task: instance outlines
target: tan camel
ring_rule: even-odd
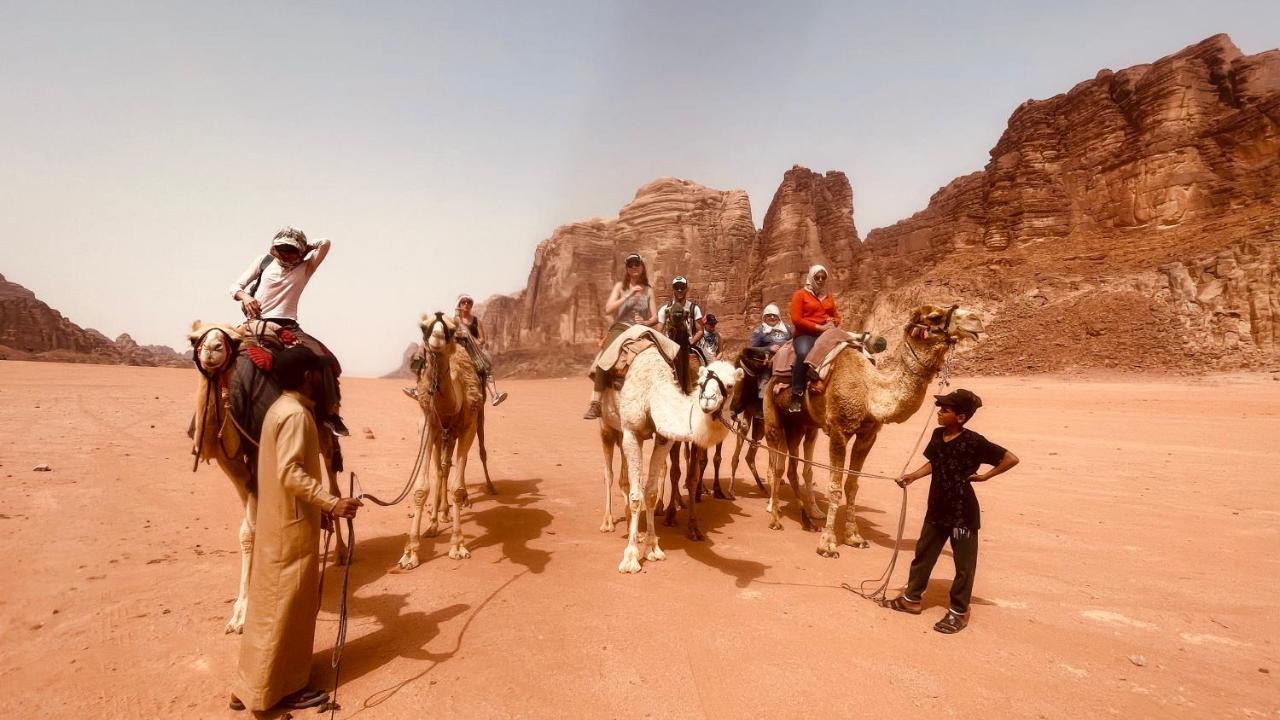
[[[805,460],[811,460],[817,428],[823,430],[829,438],[829,460],[828,509],[816,552],[825,557],[834,557],[839,542],[836,527],[839,508],[847,504],[843,545],[868,547],[859,530],[856,515],[857,475],[845,475],[847,449],[849,471],[860,472],[883,424],[906,422],[921,406],[933,379],[944,365],[948,351],[958,340],[975,339],[984,330],[981,321],[975,312],[958,306],[923,305],[912,310],[903,332],[902,342],[876,365],[860,353],[847,351],[838,356],[830,368],[824,393],[806,395],[803,412],[790,416],[771,383],[765,398],[766,439],[770,447],[770,528],[781,529],[778,490],[786,460],[778,451],[785,450],[793,455],[803,439]],[[801,518],[806,529],[811,529],[810,521],[820,515],[813,497],[811,469],[806,466],[804,494],[798,492],[794,460],[786,463],[789,479],[802,503]]]
[[[678,386],[671,367],[657,348],[650,348],[639,353],[632,362],[621,391],[606,390],[605,394],[618,393],[616,403],[629,488],[627,493],[629,520],[628,544],[618,568],[619,572],[635,573],[641,570],[638,540],[639,523],[643,512],[647,528],[645,557],[651,561],[662,561],[666,556],[659,546],[654,519],[654,512],[667,453],[673,442],[690,442],[704,449],[724,440],[730,429],[719,416],[726,410],[735,385],[742,379],[742,372],[725,361],[713,362],[700,370],[693,394],[685,394]],[[654,442],[646,475],[642,462],[643,442],[651,438]],[[697,531],[696,520],[690,512],[690,533]]]
[[[452,317],[440,312],[423,316],[421,324],[425,348],[425,365],[418,381],[417,397],[424,416],[426,449],[413,488],[414,509],[404,552],[397,565],[406,570],[420,566],[419,551],[424,504],[430,506],[431,520],[425,535],[432,536],[438,533],[441,508],[448,504],[452,524],[449,555],[452,559],[464,559],[471,556],[464,544],[460,518],[462,506],[468,502],[465,480],[467,457],[476,436],[484,402],[480,379],[470,355],[460,348],[455,336],[456,326]],[[433,465],[436,472],[434,481],[427,487]]]
[[[219,323],[202,323],[196,320],[188,337],[195,351],[195,358],[200,374],[192,434],[195,463],[214,461],[235,486],[243,508],[239,537],[241,556],[241,570],[238,594],[225,629],[227,633],[241,633],[246,615],[248,586],[255,535],[257,495],[256,490],[256,465],[257,437],[246,437],[239,429],[259,431],[265,411],[281,393],[267,375],[258,373],[252,362],[239,354],[241,342],[247,338],[241,328]],[[255,392],[247,412],[257,417],[236,418],[232,416],[231,390],[233,376],[244,373],[243,381]],[[324,458],[329,489],[335,496],[340,496],[335,472],[337,444],[330,432],[320,432],[320,451]],[[339,563],[346,557],[344,542],[339,532],[336,555]],[[266,327],[254,337],[262,342],[275,337]]]

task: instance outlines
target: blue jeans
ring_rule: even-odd
[[[793,344],[795,352],[795,358],[792,370],[792,382],[791,391],[794,398],[803,396],[807,380],[807,371],[805,365],[805,360],[818,337],[811,335],[797,334],[794,339]]]

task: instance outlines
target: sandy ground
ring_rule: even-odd
[[[942,613],[953,568],[941,559],[920,618],[888,612],[840,588],[880,574],[890,555],[900,494],[886,482],[865,480],[858,500],[870,548],[824,560],[814,553],[816,535],[802,531],[789,492],[784,531],[768,531],[763,498],[740,477],[738,502],[707,500],[700,507],[708,540],[691,544],[678,529],[662,528],[668,559],[635,576],[618,575],[623,533],[600,534],[602,495],[595,425],[578,419],[588,388],[582,379],[506,382],[513,398],[490,416],[491,465],[501,496],[482,496],[463,517],[471,560],[450,561],[444,538],[424,541],[427,561],[411,574],[388,573],[403,548],[406,510],[369,507],[361,514],[339,717],[953,717],[1278,717],[1280,602],[1279,382],[1267,374],[1190,380],[963,379],[987,401],[972,427],[1016,451],[1023,465],[979,489],[985,516],[972,625],[957,637],[930,630]],[[238,503],[229,482],[211,465],[192,474],[185,431],[195,371],[0,362],[0,519],[9,567],[0,594],[0,675],[6,717],[245,718],[225,708],[239,638],[222,634],[237,580]],[[415,410],[394,380],[347,380],[345,414],[354,428],[370,427],[377,439],[354,437],[344,446],[366,489],[386,496],[396,493],[413,458]],[[884,430],[866,469],[896,475],[925,416]],[[326,686],[340,574],[331,569],[317,635],[316,680]],[[917,537],[926,491],[922,481],[910,493],[907,546]]]

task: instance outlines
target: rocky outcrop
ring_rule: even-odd
[[[153,366],[188,366],[190,358],[169,347],[152,345],[140,346],[126,333],[113,341],[94,329],[83,329],[37,298],[34,293],[22,286],[8,281],[0,274],[0,359],[23,360],[43,360]]]
[[[603,308],[614,283],[622,278],[622,258],[635,251],[645,258],[649,276],[661,300],[669,296],[669,280],[678,274],[688,277],[692,297],[721,314],[726,325],[740,325],[748,306],[749,264],[742,260],[752,255],[756,239],[750,205],[744,190],[717,191],[686,180],[663,178],[643,186],[615,218],[586,220],[558,227],[549,238],[538,245],[526,287],[514,296],[490,298],[480,309],[493,350],[498,353],[530,348],[551,349],[594,345],[608,328]]]
[[[550,348],[588,349],[605,329],[600,309],[626,251],[641,251],[659,290],[674,272],[690,276],[695,296],[722,316],[722,331],[730,342],[744,338],[764,302],[785,303],[809,264],[820,261],[831,270],[842,314],[852,323],[894,337],[906,307],[921,302],[963,302],[985,313],[992,334],[957,361],[963,370],[1002,373],[1086,368],[1183,371],[1280,366],[1277,252],[1280,224],[1280,49],[1247,56],[1220,34],[1154,62],[1113,72],[1105,69],[1061,95],[1026,102],[1014,110],[984,169],[958,178],[936,192],[925,209],[860,241],[853,218],[853,191],[843,173],[787,170],[758,232],[751,230],[749,203],[742,191],[714,191],[688,181],[664,179],[645,186],[615,220],[592,220],[561,227],[538,248],[529,282],[520,294],[491,298],[484,311],[500,353],[520,352],[522,367]]]

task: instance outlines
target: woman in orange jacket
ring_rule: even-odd
[[[791,399],[787,412],[798,413],[803,409],[803,395],[806,384],[805,360],[818,336],[828,329],[839,326],[841,321],[832,295],[825,290],[829,272],[821,265],[812,265],[806,276],[805,285],[794,293],[790,303],[790,312],[794,330],[794,341],[795,359],[792,372]]]

